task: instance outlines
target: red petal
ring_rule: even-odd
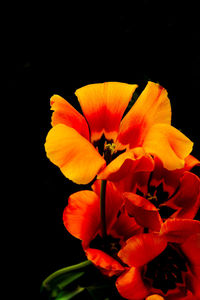
[[[172,208],[179,209],[176,213],[172,215],[172,217],[181,218],[189,218],[193,219],[195,216],[200,206],[200,180],[197,176],[192,173],[186,171],[180,180],[180,186],[178,192],[168,201],[164,204]]]
[[[55,96],[52,96],[50,101],[51,105],[51,109],[55,111],[52,115],[52,126],[54,126],[58,124],[63,124],[73,128],[78,132],[84,137],[89,140],[89,129],[86,121],[84,117],[71,105],[63,98],[58,95],[53,95]]]
[[[153,233],[149,233],[147,234],[142,234],[136,235],[127,240],[126,245],[119,251],[118,255],[122,261],[131,266],[137,267],[142,266],[146,264],[157,256],[166,248],[167,244],[166,239],[163,237],[157,234]]]
[[[125,193],[123,194],[125,201],[126,208],[127,210],[129,215],[133,216],[136,220],[138,224],[142,226],[156,231],[160,231],[162,220],[156,207],[148,200],[136,194],[130,193]]]
[[[121,119],[126,108],[131,98],[133,93],[137,87],[137,85],[132,85],[124,83],[116,82],[107,82],[105,83],[101,83],[88,85],[76,90],[75,94],[77,96],[83,112],[89,124],[90,129],[91,133],[91,139],[92,141],[100,139],[103,133],[108,140],[112,139],[115,140],[118,132]]]
[[[104,179],[112,181],[118,181],[121,179],[125,179],[123,178],[127,176],[127,174],[132,174],[133,172],[146,171],[151,171],[155,165],[151,156],[146,154],[142,148],[136,148],[129,151],[127,151],[120,155],[109,164],[98,174],[98,178],[100,179]]]
[[[181,248],[184,253],[188,259],[189,262],[195,275],[200,278],[200,233],[198,233],[191,235],[181,246]]]
[[[185,164],[184,169],[190,171],[193,167],[198,166],[200,166],[200,161],[193,156],[192,155],[188,155],[190,156],[187,156],[185,160]]]
[[[142,300],[149,294],[149,290],[148,289],[143,282],[140,270],[137,268],[132,267],[130,270],[124,273],[117,279],[116,284],[118,291],[123,298],[137,300]]]
[[[196,233],[200,233],[200,222],[196,220],[184,219],[167,219],[167,221],[166,222],[162,224],[161,231],[160,231],[163,236],[170,242],[178,243],[182,243],[186,241],[190,236]]]
[[[166,90],[157,84],[149,81],[144,90],[130,110],[124,118],[121,123],[118,138],[119,143],[123,145],[127,145],[131,148],[142,146],[145,136],[150,127],[154,124],[159,123],[165,123],[170,124],[171,120],[171,111],[170,102],[167,96]]]
[[[125,269],[120,263],[110,256],[102,251],[97,249],[88,248],[85,252],[88,259],[88,260],[92,261],[95,266],[100,268],[103,273],[108,276],[118,275],[124,271]]]
[[[75,193],[70,196],[68,200],[68,204],[64,211],[63,216],[63,221],[66,228],[71,234],[77,238],[81,239],[83,242],[83,247],[87,247],[91,241],[96,235],[100,228],[100,204],[99,206],[100,201],[99,197],[93,191],[89,191],[85,190],[87,191],[82,191]]]

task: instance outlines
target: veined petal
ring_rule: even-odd
[[[193,144],[190,139],[188,139],[185,135],[175,128],[167,124],[154,124],[151,128],[147,134],[144,141],[143,146],[146,152],[151,154],[156,155],[160,158],[163,163],[164,167],[169,170],[179,169],[184,167],[185,163],[185,158],[189,155],[193,148]]]
[[[163,223],[161,227],[160,234],[166,238],[168,242],[181,243],[185,242],[187,238],[196,233],[200,233],[200,221],[187,219],[178,219],[174,218],[176,219],[168,219]]]
[[[110,277],[114,275],[118,275],[124,271],[125,269],[119,262],[104,252],[100,250],[91,248],[87,248],[85,251],[88,260],[92,261],[95,266],[100,268],[102,272],[106,275]]]
[[[52,111],[53,109],[54,111],[52,115],[52,126],[54,126],[58,124],[63,124],[73,128],[89,141],[89,129],[86,121],[84,117],[68,102],[65,99],[58,95],[54,95],[53,97],[52,95],[50,102]]]
[[[145,153],[143,149],[138,147],[131,150],[127,151],[120,155],[116,158],[101,171],[98,175],[98,179],[104,179],[116,182],[125,177],[129,174],[134,172],[145,171],[152,171],[154,166],[154,164],[153,160],[151,156]]]
[[[127,240],[125,246],[119,251],[118,255],[122,261],[131,266],[137,267],[142,266],[146,264],[150,261],[152,260],[162,252],[163,252],[167,245],[167,243],[166,239],[158,234],[154,233],[149,233],[147,234],[139,234],[134,236]]]
[[[138,86],[124,83],[116,82],[104,82],[106,83],[91,84],[78,89],[75,93],[81,106],[83,112],[88,122],[90,128],[91,134],[91,138],[92,142],[96,140],[100,139],[103,133],[108,140],[113,139],[114,141],[117,135],[121,119],[126,108],[131,98],[133,93]]]
[[[123,195],[125,200],[125,204],[128,214],[134,217],[137,223],[142,226],[159,232],[161,227],[162,221],[162,220],[156,207],[148,200],[136,194],[132,193],[124,193]]]
[[[149,81],[144,90],[130,110],[127,114],[123,119],[121,123],[118,138],[119,143],[123,145],[129,145],[130,148],[141,146],[144,140],[146,134],[149,129],[153,124],[160,123],[164,123],[171,124],[171,109],[170,102],[167,96],[167,91],[158,84]]]
[[[98,232],[100,229],[100,200],[96,193],[92,191],[84,190],[86,191],[80,191],[75,193],[70,196],[68,200],[68,204],[65,209],[63,215],[63,221],[66,228],[71,234],[82,241],[84,248],[89,246],[89,244]]]
[[[128,271],[124,273],[117,279],[116,284],[118,291],[123,298],[133,300],[143,300],[149,293],[149,289],[145,285],[142,279],[141,272],[138,268],[132,267]]]
[[[86,184],[90,182],[102,168],[106,165],[105,161],[91,144],[74,129],[69,127],[62,124],[58,124],[49,131],[46,141],[45,148],[47,155],[51,162],[58,166],[65,176],[76,183],[81,184]]]

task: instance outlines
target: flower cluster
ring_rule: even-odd
[[[71,194],[63,214],[63,221],[66,228],[74,237],[80,239],[87,258],[106,276],[115,278],[115,284],[119,294],[122,298],[140,300],[167,299],[200,299],[200,222],[195,217],[200,206],[200,178],[193,173],[193,168],[200,165],[200,161],[191,155],[193,144],[190,139],[171,125],[171,106],[166,90],[157,83],[148,82],[145,88],[128,112],[124,114],[137,85],[115,82],[108,82],[99,84],[93,84],[80,88],[75,93],[82,109],[83,115],[73,108],[68,102],[58,95],[54,95],[51,99],[52,119],[52,127],[48,133],[45,145],[47,156],[58,167],[67,178],[78,184],[87,184],[92,182],[90,190],[84,190]]]

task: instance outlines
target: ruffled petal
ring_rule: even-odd
[[[51,162],[58,166],[65,176],[76,183],[81,184],[86,184],[90,182],[96,175],[106,164],[105,160],[103,159],[93,146],[74,129],[69,127],[62,124],[58,124],[50,130],[47,136],[46,141],[45,148],[47,155]]]
[[[89,136],[89,129],[86,121],[84,117],[71,105],[65,99],[58,95],[53,95],[50,100],[51,108],[54,111],[52,115],[52,119],[51,122],[52,126],[54,126],[58,124],[63,124],[73,128],[89,141],[90,134]]]
[[[145,138],[143,145],[144,148],[147,153],[150,153],[159,157],[163,163],[164,167],[169,170],[179,169],[184,167],[185,163],[185,158],[189,155],[192,150],[193,144],[185,135],[175,128],[169,125],[165,124],[154,124],[150,129]]]
[[[104,82],[106,83],[91,84],[78,89],[75,93],[81,106],[83,112],[88,122],[90,129],[92,142],[96,140],[100,139],[103,133],[108,140],[112,139],[115,140],[118,132],[121,119],[126,108],[131,98],[133,93],[138,86],[124,83],[116,82]]]
[[[102,273],[110,277],[114,275],[118,275],[124,271],[125,269],[119,262],[107,254],[100,250],[96,249],[88,248],[85,252],[88,259],[88,260],[92,261],[92,263],[102,271]]]
[[[127,211],[130,216],[133,216],[138,224],[146,228],[159,232],[161,227],[162,221],[162,220],[158,211],[156,207],[148,200],[136,194],[130,193],[124,193],[123,195],[125,200],[125,204]]]
[[[181,243],[185,242],[190,236],[196,233],[200,233],[200,221],[187,219],[167,219],[167,221],[166,222],[162,224],[160,233],[163,237],[164,235],[168,242]]]
[[[149,233],[147,234],[142,234],[136,235],[127,240],[126,245],[119,251],[118,255],[122,261],[131,266],[137,267],[142,266],[148,263],[148,262],[152,260],[162,252],[163,252],[167,245],[167,243],[166,239],[158,234],[154,233]]]
[[[84,248],[88,246],[91,241],[96,235],[100,229],[100,200],[98,196],[94,191],[80,191],[75,193],[70,196],[68,200],[68,204],[64,211],[63,216],[63,221],[66,228],[72,235],[81,240]]]
[[[180,185],[177,193],[169,200],[164,204],[176,210],[178,210],[170,217],[174,218],[174,217],[178,218],[193,219],[195,216],[200,206],[200,180],[197,176],[192,173],[186,171],[180,180]]]
[[[152,171],[154,166],[154,163],[152,158],[150,155],[146,154],[142,148],[136,148],[131,150],[127,151],[120,155],[104,168],[98,175],[98,179],[104,179],[112,181],[118,181],[121,179],[125,179],[123,178],[127,176],[127,174],[132,174],[133,172],[146,171]]]
[[[167,96],[167,91],[158,84],[149,81],[144,90],[130,110],[127,114],[123,119],[121,123],[118,138],[119,143],[123,145],[129,145],[130,148],[137,147],[142,145],[146,134],[149,129],[153,124],[160,123],[164,123],[171,124],[171,109],[170,102]]]
[[[126,299],[139,300],[143,300],[149,293],[149,289],[145,285],[142,279],[141,273],[139,269],[137,268],[132,267],[130,270],[124,273],[117,279],[116,284],[117,289],[121,296]]]

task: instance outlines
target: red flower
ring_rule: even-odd
[[[188,171],[193,167],[199,164],[198,160],[190,156],[186,161],[184,168],[178,170],[170,171],[164,168],[161,160],[156,157],[154,158],[155,164],[153,172],[134,172],[128,175],[120,181],[114,183],[122,191],[128,191],[123,194],[127,210],[129,215],[133,216],[140,225],[155,231],[159,231],[163,221],[165,221],[168,217],[173,218],[186,218],[193,219],[195,216],[200,206],[200,179],[194,174]]]
[[[96,181],[92,187],[93,191],[86,190],[75,193],[69,197],[68,204],[63,213],[63,219],[66,229],[74,236],[82,241],[82,245],[88,259],[92,261],[105,275],[112,276],[121,273],[125,269],[123,264],[120,261],[117,253],[121,247],[128,238],[142,230],[140,226],[136,224],[134,218],[129,217],[123,207],[123,201],[120,193],[119,193],[111,182],[107,182],[106,191],[106,213],[107,235],[106,240],[103,241],[101,237],[100,203],[100,182]]]
[[[129,299],[142,300],[151,295],[155,296],[146,299],[160,299],[160,297],[156,298],[155,294],[162,296],[165,300],[186,299],[200,299],[200,287],[199,283],[200,277],[200,221],[182,219],[169,219],[162,225],[159,233],[144,233],[136,235],[127,240],[125,246],[120,250],[118,254],[121,260],[129,266],[129,270],[124,272],[116,281],[116,286],[119,292],[124,298]]]
[[[65,176],[76,183],[83,184],[89,183],[98,174],[99,179],[115,180],[116,178],[123,177],[127,171],[140,167],[141,171],[144,167],[144,162],[143,157],[146,157],[145,163],[152,165],[148,153],[156,155],[162,160],[165,167],[169,169],[174,169],[183,167],[185,157],[191,152],[193,144],[188,138],[179,131],[170,125],[171,121],[171,109],[166,90],[157,84],[149,82],[144,90],[130,110],[122,120],[126,108],[137,86],[118,82],[108,82],[101,84],[94,84],[83,87],[77,90],[76,93],[85,118],[78,112],[66,101],[61,97],[56,95],[51,98],[51,105],[54,112],[52,116],[52,123],[53,127],[49,132],[47,136],[45,147],[48,157],[54,164],[58,166]],[[119,156],[120,151],[126,151]]]

